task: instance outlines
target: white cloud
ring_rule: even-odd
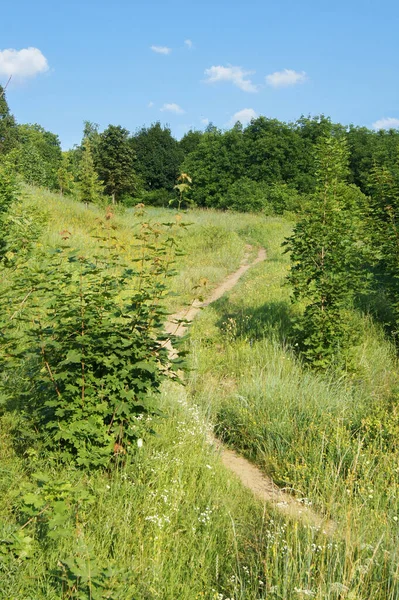
[[[296,72],[295,70],[287,69],[283,69],[285,70],[275,72],[271,74],[266,76],[266,83],[276,88],[281,87],[286,87],[302,83],[307,80],[307,75],[304,71],[300,72]]]
[[[204,117],[205,118],[201,118],[201,123],[206,126],[209,125],[210,121],[209,119]]]
[[[230,65],[226,67],[222,66],[213,66],[205,70],[205,75],[209,78],[205,80],[206,83],[231,82],[243,91],[250,92],[257,92],[258,90],[257,86],[252,83],[252,81],[247,77],[255,72],[253,71],[246,71],[238,66],[232,66]]]
[[[232,126],[238,121],[240,121],[242,125],[247,125],[250,121],[258,116],[254,109],[250,108],[245,108],[235,113],[231,118],[228,124]]]
[[[152,101],[151,100],[148,104],[148,108],[152,108],[154,106],[154,102]]]
[[[160,110],[163,112],[168,111],[168,112],[172,112],[176,114],[182,114],[185,112],[178,104],[174,103],[165,103]]]
[[[193,44],[192,40],[188,39],[187,38],[184,42],[184,44],[188,47],[186,48],[192,49],[193,45]]]
[[[7,49],[0,51],[0,75],[7,77],[12,76],[17,79],[23,79],[33,77],[50,69],[46,58],[39,49],[32,47],[20,50],[12,49]]]
[[[380,119],[373,123],[373,128],[376,130],[383,129],[387,129],[398,128],[399,126],[399,120],[398,118],[388,117],[389,118],[384,118]]]
[[[168,47],[164,46],[158,46],[152,45],[151,48],[152,51],[159,54],[167,55],[171,53],[172,51],[172,49]]]

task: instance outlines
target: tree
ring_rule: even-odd
[[[12,204],[17,201],[18,188],[14,173],[10,165],[9,161],[2,158],[0,161],[0,260],[2,259],[6,250],[7,244],[6,242],[4,222]]]
[[[372,246],[374,250],[374,261],[373,268],[375,292],[378,296],[380,306],[381,296],[388,302],[388,311],[384,311],[384,324],[395,325],[397,337],[399,329],[399,180],[389,168],[384,165],[375,164],[372,169],[369,178],[370,205],[369,224],[369,229]]]
[[[350,306],[355,295],[364,284],[360,275],[360,268],[362,264],[361,227],[362,204],[366,197],[354,186],[348,186],[345,182],[348,172],[348,152],[345,138],[330,135],[322,138],[317,145],[317,153],[315,158],[317,187],[312,204],[312,211],[298,222],[291,237],[286,241],[286,245],[291,254],[291,272],[288,279],[293,287],[293,301],[307,304],[304,313],[297,323],[298,343],[305,359],[317,368],[326,368],[338,355],[339,348],[347,342],[351,333],[343,316],[343,311]]]
[[[90,141],[87,138],[82,145],[83,149],[80,167],[78,189],[79,187],[79,194],[81,201],[87,205],[90,203],[96,203],[101,196],[103,189],[102,182],[100,182],[98,175],[94,167],[94,163],[92,154]]]
[[[16,145],[18,137],[17,125],[13,116],[10,112],[5,93],[5,89],[0,84],[0,155],[8,154]]]
[[[297,171],[295,184],[298,191],[305,193],[314,193],[318,184],[316,174],[317,169],[316,160],[316,150],[318,143],[326,137],[331,135],[345,137],[346,132],[346,128],[339,124],[332,123],[331,119],[322,114],[312,117],[310,116],[306,117],[302,115],[294,124],[294,128],[299,138],[298,152],[296,162]]]
[[[138,180],[135,170],[135,163],[136,157],[135,152],[129,138],[129,131],[119,126],[110,125],[100,136],[97,148],[96,166],[98,173],[104,183],[106,192],[112,196],[112,202],[115,203],[124,194],[129,194],[134,195],[138,186]]]
[[[190,129],[181,139],[179,142],[179,147],[183,152],[185,156],[196,149],[203,135],[203,131],[195,130]]]
[[[39,185],[55,190],[58,189],[58,170],[61,164],[62,157],[62,153],[58,136],[46,130],[38,124],[25,124],[23,125],[18,125],[18,144],[14,149],[13,154],[13,158],[16,170],[23,177],[27,183]]]
[[[71,194],[74,188],[74,177],[72,172],[71,163],[70,152],[63,152],[61,164],[57,172],[58,182],[61,195],[67,194]]]
[[[256,181],[269,184],[280,183],[297,183],[299,173],[300,139],[297,133],[293,127],[276,119],[268,119],[262,116],[252,120],[244,132],[245,156],[245,168],[246,176]]]
[[[144,127],[137,132],[132,139],[132,144],[137,156],[137,171],[143,182],[145,190],[149,191],[163,189],[171,191],[178,176],[183,158],[183,152],[178,143],[172,136],[171,131],[168,127],[162,127],[161,122],[156,122],[148,128]]]
[[[187,155],[183,163],[182,169],[191,176],[194,182],[190,195],[193,201],[199,206],[220,207],[225,207],[224,198],[230,185],[245,175],[245,152],[244,135],[240,127],[236,127],[224,133],[213,127],[207,128],[195,150]]]

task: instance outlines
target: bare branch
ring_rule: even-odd
[[[12,76],[11,74],[4,88],[3,87],[3,91],[0,94],[0,100],[3,97],[12,78]]]

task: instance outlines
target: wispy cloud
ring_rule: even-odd
[[[165,103],[160,110],[163,112],[172,112],[176,114],[184,114],[185,111],[177,104],[175,103]]]
[[[193,44],[192,40],[188,39],[187,38],[184,42],[184,44],[188,47],[186,48],[191,49],[193,48]]]
[[[153,45],[150,47],[153,52],[160,54],[167,55],[171,53],[172,51],[172,49],[168,47],[164,46],[159,46]]]
[[[46,58],[39,49],[32,47],[20,50],[12,49],[7,49],[0,51],[0,76],[8,77],[12,75],[14,78],[19,79],[31,78],[41,73],[43,73],[49,70],[48,62]]]
[[[229,121],[228,125],[232,126],[238,121],[240,121],[242,125],[247,125],[251,120],[256,118],[258,116],[254,109],[250,108],[245,108],[239,111],[238,111],[233,115]]]
[[[375,130],[384,129],[391,129],[398,128],[399,126],[399,118],[388,117],[380,119],[373,123],[373,127]]]
[[[202,118],[201,119],[201,123],[206,126],[209,125],[210,121],[208,118],[204,117]]]
[[[152,101],[151,100],[148,104],[148,108],[152,108],[154,106],[154,102]]]
[[[266,76],[266,80],[267,84],[275,88],[292,86],[297,84],[304,83],[308,79],[307,75],[304,71],[298,72],[294,70],[288,69],[283,69],[285,70],[275,72]]]
[[[248,76],[253,74],[255,71],[246,71],[241,67],[228,65],[227,67],[223,66],[213,66],[205,70],[205,75],[207,76],[206,83],[231,82],[240,89],[246,92],[257,92],[258,90],[257,86],[253,84],[251,80]]]

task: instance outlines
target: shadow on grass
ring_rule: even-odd
[[[256,341],[265,338],[273,338],[283,343],[292,338],[292,311],[289,302],[281,301],[272,301],[255,308],[248,307],[244,308],[231,303],[228,298],[223,298],[213,304],[213,309],[217,311],[219,318],[216,324],[224,335],[232,339],[237,338],[246,339],[250,341]]]

